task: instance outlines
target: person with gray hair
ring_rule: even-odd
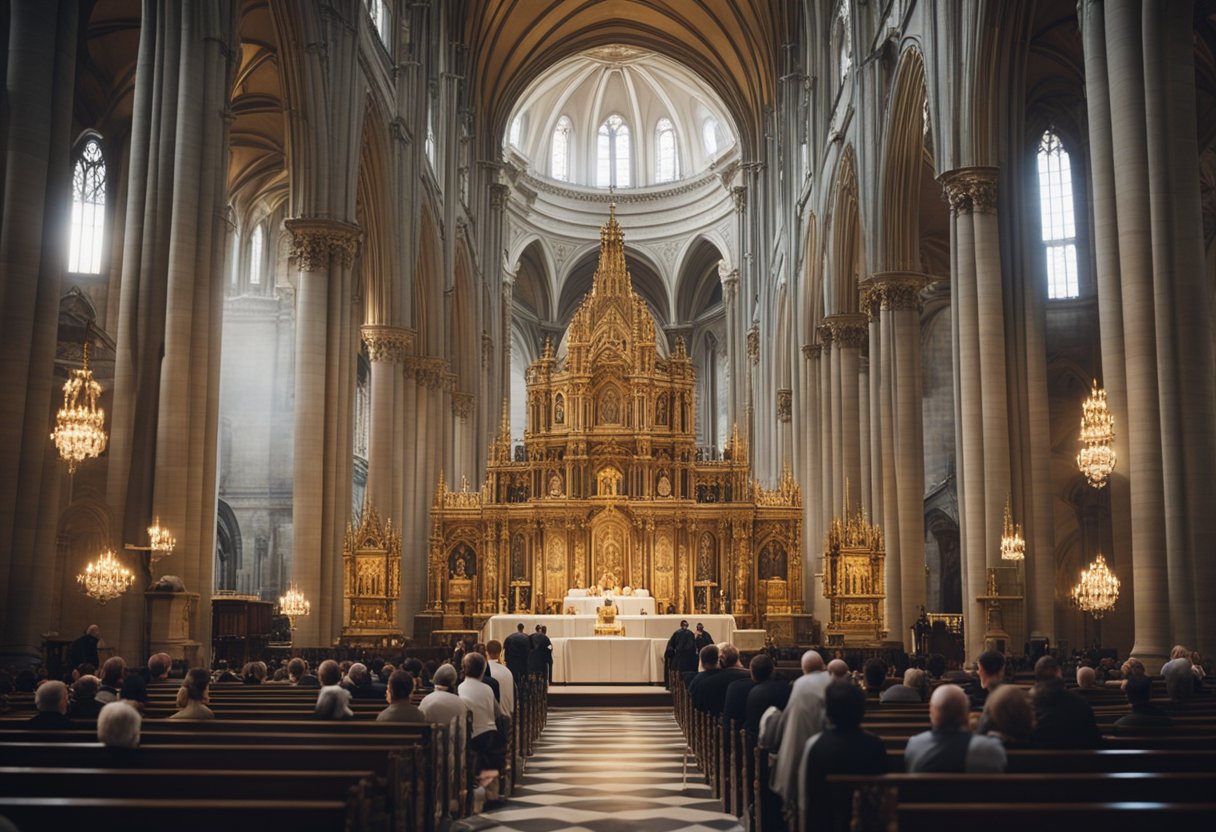
[[[432,678],[434,690],[421,700],[419,707],[423,714],[429,722],[449,726],[455,719],[458,726],[463,726],[465,716],[471,709],[465,700],[455,693],[457,675],[455,667],[446,663],[437,668]]]
[[[777,751],[777,760],[771,775],[771,789],[784,799],[786,816],[797,818],[798,775],[806,740],[823,729],[824,691],[832,678],[826,673],[823,658],[816,650],[808,650],[802,655],[801,664],[803,675],[793,683],[788,703],[782,714],[777,730],[781,738]]]
[[[315,718],[326,720],[338,720],[352,718],[354,714],[349,707],[351,696],[347,690],[338,685],[323,686],[319,692],[314,711]]]
[[[1181,650],[1185,652],[1164,664],[1161,670],[1165,683],[1166,691],[1172,703],[1176,705],[1184,704],[1191,699],[1195,691],[1195,676],[1189,655],[1184,648],[1176,647],[1171,655]]]
[[[891,686],[881,693],[879,699],[880,703],[924,703],[927,690],[927,681],[924,671],[918,668],[908,668],[904,674],[902,683]]]
[[[842,659],[836,658],[827,663],[827,673],[833,680],[838,679],[843,679],[848,680],[850,675],[849,665]]]
[[[911,773],[924,772],[944,773],[955,772],[1004,772],[1008,760],[1000,738],[973,733],[968,729],[969,703],[967,694],[958,685],[944,684],[935,689],[930,699],[930,712],[931,730],[915,735],[908,740],[904,758],[906,770]]]
[[[51,680],[40,685],[35,692],[35,703],[38,713],[24,724],[26,728],[37,730],[60,730],[74,727],[67,715],[68,705],[68,688],[63,682]]]
[[[1079,665],[1076,670],[1076,682],[1079,689],[1084,691],[1087,690],[1098,689],[1096,670],[1092,667],[1087,665]]]
[[[97,735],[99,742],[111,748],[134,749],[139,746],[142,718],[137,710],[122,702],[114,702],[104,706],[97,718]]]
[[[71,719],[96,719],[104,703],[97,701],[96,696],[101,681],[94,675],[82,675],[74,682],[71,689],[71,701],[68,714]]]

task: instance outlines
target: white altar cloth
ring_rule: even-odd
[[[594,637],[595,615],[564,615],[496,614],[489,619],[482,630],[482,641],[496,640],[501,641],[516,630],[516,625],[523,622],[526,633],[531,634],[537,624],[546,625],[550,639]],[[625,638],[637,637],[663,640],[664,645],[678,627],[681,620],[688,620],[691,629],[702,622],[716,642],[733,641],[736,625],[732,615],[618,615],[617,619],[625,626]],[[609,635],[601,638],[617,638]]]
[[[554,656],[553,681],[559,683],[653,683],[662,681],[662,654],[666,641],[656,639],[621,637],[553,638]],[[654,659],[656,643],[658,647],[658,665],[656,670]]]
[[[614,605],[618,608],[618,617],[622,615],[655,615],[656,611],[655,599],[650,597],[624,596],[612,596]],[[572,606],[578,615],[595,615],[598,607],[603,605],[606,597],[568,596],[562,601],[562,611]]]

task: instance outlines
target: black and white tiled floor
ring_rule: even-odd
[[[676,832],[734,832],[742,829],[737,818],[722,812],[721,803],[714,799],[699,770],[691,760],[687,786],[682,785],[682,754],[686,746],[669,708],[575,708],[550,710],[546,727],[527,763],[525,776],[506,805],[472,819],[471,827],[481,832]]]

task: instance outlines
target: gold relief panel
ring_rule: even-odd
[[[550,601],[560,601],[565,595],[569,585],[566,579],[566,547],[564,539],[556,534],[548,540],[547,548],[545,576],[545,598]]]
[[[655,546],[654,585],[652,592],[661,608],[672,602],[675,576],[673,549],[670,529],[661,529],[656,532]]]
[[[717,563],[717,538],[709,531],[702,533],[697,544],[695,567],[695,581],[716,581]]]

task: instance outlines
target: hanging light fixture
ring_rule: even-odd
[[[1102,554],[1097,554],[1093,563],[1086,569],[1082,570],[1080,580],[1071,591],[1071,600],[1081,610],[1091,613],[1096,620],[1100,620],[1106,612],[1112,611],[1119,596],[1120,580],[1110,571]]]
[[[311,605],[293,580],[286,594],[279,598],[279,613],[289,618],[290,625],[294,630],[296,617],[305,616],[310,614]]]
[[[58,411],[55,428],[51,435],[61,457],[68,463],[69,473],[73,473],[81,461],[99,456],[106,448],[107,438],[104,428],[104,410],[97,406],[101,390],[88,366],[89,343],[86,339],[83,349],[83,361],[81,369],[71,369],[68,381],[64,385],[64,406]]]
[[[84,589],[86,595],[104,603],[120,596],[133,584],[134,576],[130,570],[120,564],[112,550],[106,549],[95,562],[88,563],[84,572],[78,574],[77,581]]]
[[[1003,531],[1000,542],[1000,552],[1002,560],[1015,561],[1023,561],[1025,557],[1025,542],[1022,532],[1021,524],[1014,525],[1011,510],[1011,498],[1007,497],[1007,501],[1004,512]]]
[[[1094,379],[1090,396],[1084,401],[1080,437],[1081,447],[1076,458],[1077,466],[1094,488],[1103,488],[1116,465],[1116,455],[1113,445],[1114,440],[1113,417],[1108,409],[1106,391],[1098,387]]]
[[[147,530],[150,542],[149,550],[151,563],[153,563],[172,554],[175,548],[176,540],[169,532],[167,528],[160,527],[159,522],[159,516]]]

